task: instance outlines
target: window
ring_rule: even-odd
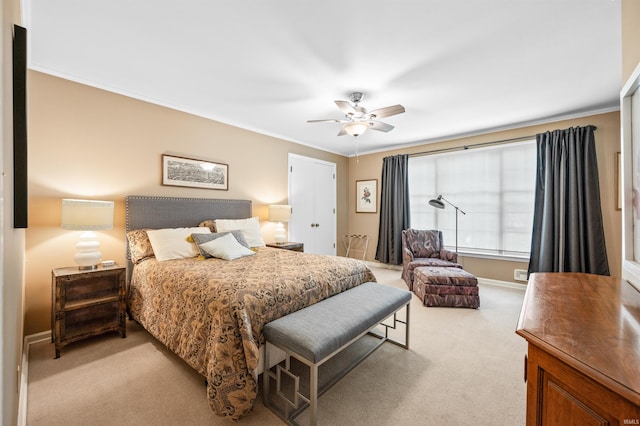
[[[441,195],[461,210],[458,215],[458,248],[459,252],[504,256],[529,257],[533,216],[536,169],[536,146],[533,140],[519,143],[430,155],[410,157],[408,165],[411,227],[421,229],[438,229],[442,231],[446,247],[456,247],[456,209],[445,202],[445,209],[438,209],[429,205],[429,200]]]

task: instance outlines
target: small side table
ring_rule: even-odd
[[[69,343],[110,331],[118,331],[122,338],[126,337],[126,268],[118,265],[106,267],[101,266],[94,270],[80,270],[76,267],[59,268],[52,271],[52,300],[51,313],[52,341],[55,345],[55,358],[59,358],[61,349]]]
[[[304,245],[303,243],[295,242],[285,242],[283,243],[269,243],[265,245],[268,247],[276,248],[300,252],[304,252]]]

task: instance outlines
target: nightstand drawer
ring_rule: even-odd
[[[100,330],[112,330],[117,329],[120,320],[119,309],[119,301],[115,300],[110,302],[98,304],[94,306],[87,306],[76,309],[69,310],[63,313],[61,319],[62,334],[68,340],[72,340],[77,337],[94,334]]]
[[[63,285],[62,290],[65,294],[65,309],[76,302],[85,302],[95,299],[102,299],[106,297],[117,297],[120,289],[120,280],[118,275],[108,275],[95,278],[89,277],[78,279],[74,279],[71,277],[62,278]]]

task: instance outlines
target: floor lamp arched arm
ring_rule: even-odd
[[[446,202],[458,211],[463,214],[466,215],[466,213],[457,206],[452,203],[444,197],[442,196],[440,196],[440,199],[444,200]]]

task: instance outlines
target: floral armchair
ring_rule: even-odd
[[[448,250],[444,248],[442,232],[438,230],[420,230],[411,228],[402,231],[402,251],[403,267],[402,278],[411,291],[413,287],[413,272],[415,268],[423,266],[457,267],[462,269],[462,265],[457,263],[457,253]]]

